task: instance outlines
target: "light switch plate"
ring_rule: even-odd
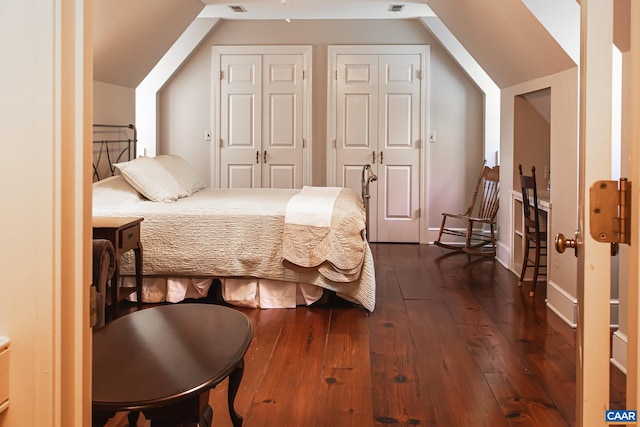
[[[436,141],[436,132],[434,131],[429,131],[428,135],[428,139],[429,143],[435,143]]]

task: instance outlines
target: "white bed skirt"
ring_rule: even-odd
[[[222,297],[227,303],[237,306],[255,308],[294,308],[299,305],[311,305],[322,297],[325,290],[321,287],[308,284],[264,279],[246,278],[222,278]],[[213,281],[211,278],[184,278],[144,277],[143,282],[143,293],[142,298],[144,303],[178,302],[188,299],[194,299],[205,298]],[[126,276],[122,278],[124,287],[135,287],[135,276]],[[134,293],[129,296],[129,301],[136,301],[136,294]]]

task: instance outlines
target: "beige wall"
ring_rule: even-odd
[[[327,45],[354,44],[427,44],[431,46],[430,70],[430,127],[437,132],[437,143],[423,145],[429,154],[429,228],[438,228],[442,211],[464,211],[483,160],[483,94],[443,49],[418,20],[379,21],[375,20],[357,21],[340,20],[332,21],[293,21],[288,24],[282,21],[222,21],[164,87],[159,95],[159,153],[172,152],[183,155],[208,182],[211,175],[210,146],[203,141],[204,129],[211,129],[211,75],[212,59],[211,46],[216,45],[281,45],[294,44],[311,45],[313,49],[312,91],[313,101],[312,125],[313,163],[313,185],[326,185],[327,83]]]
[[[95,81],[93,85],[94,100],[93,105],[93,124],[123,125],[135,124],[135,90],[131,88]],[[109,160],[115,162],[123,149],[128,145],[124,143],[116,143],[102,144],[92,144],[92,160],[95,171],[93,177],[94,181],[110,176],[112,172],[109,167]],[[133,132],[127,129],[100,128],[93,129],[93,141],[114,140],[124,140],[133,138]],[[109,148],[109,158],[105,151]],[[124,160],[129,159],[125,156]]]
[[[570,236],[577,227],[578,211],[578,69],[569,70],[502,90],[501,97],[501,163],[508,167],[501,168],[501,182],[503,188],[512,188],[514,181],[514,168],[510,166],[514,163],[514,100],[516,96],[543,89],[550,88],[551,98],[550,135],[550,170],[554,172],[552,176],[551,199],[551,222],[550,237],[560,232]],[[577,269],[576,258],[568,252],[560,256],[551,248],[549,249],[547,300],[548,306],[571,324],[576,323],[577,285],[576,273]],[[501,209],[499,219],[500,239],[497,258],[507,267],[511,266],[510,234],[513,228],[513,219],[511,215],[512,195],[507,191],[502,191],[500,198]]]
[[[536,183],[538,192],[546,191],[547,185],[547,173],[550,161],[550,124],[547,120],[524,95],[514,96],[514,149],[513,172],[514,176],[513,189],[521,192],[518,165],[522,165],[524,175],[531,175],[531,167],[536,166]],[[550,97],[546,97],[546,103],[550,105]]]
[[[94,103],[93,108],[93,119],[94,123],[107,124],[126,124],[135,123],[135,89],[117,85],[94,81],[93,84]]]

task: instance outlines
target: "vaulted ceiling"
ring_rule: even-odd
[[[201,0],[93,0],[93,20],[94,80],[126,87],[135,88],[201,11],[205,7]]]
[[[213,0],[93,0],[93,16],[94,80],[132,88],[136,87],[193,20],[198,16],[217,17],[224,19],[407,19],[437,16],[461,43],[499,87],[507,87],[570,68],[576,65],[528,8],[523,0],[443,0],[411,1],[363,0],[247,0],[236,2]],[[616,42],[622,51],[628,38],[628,14],[624,12],[631,0],[614,0],[616,7]],[[399,12],[389,11],[392,5],[405,5]],[[246,12],[235,12],[228,6],[241,6]]]

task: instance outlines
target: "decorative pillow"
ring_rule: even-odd
[[[106,178],[100,181],[97,181],[92,184],[92,197],[94,202],[99,202],[102,204],[109,204],[135,202],[143,200],[141,194],[126,181],[123,176],[119,175]]]
[[[186,195],[190,195],[204,188],[205,188],[205,183],[193,170],[190,164],[183,158],[174,154],[157,155],[155,158],[176,180],[188,194]]]
[[[131,161],[114,164],[118,169],[127,182],[149,200],[167,202],[175,201],[181,197],[185,197],[187,193],[176,180],[159,162],[152,158],[146,157],[140,157]]]

